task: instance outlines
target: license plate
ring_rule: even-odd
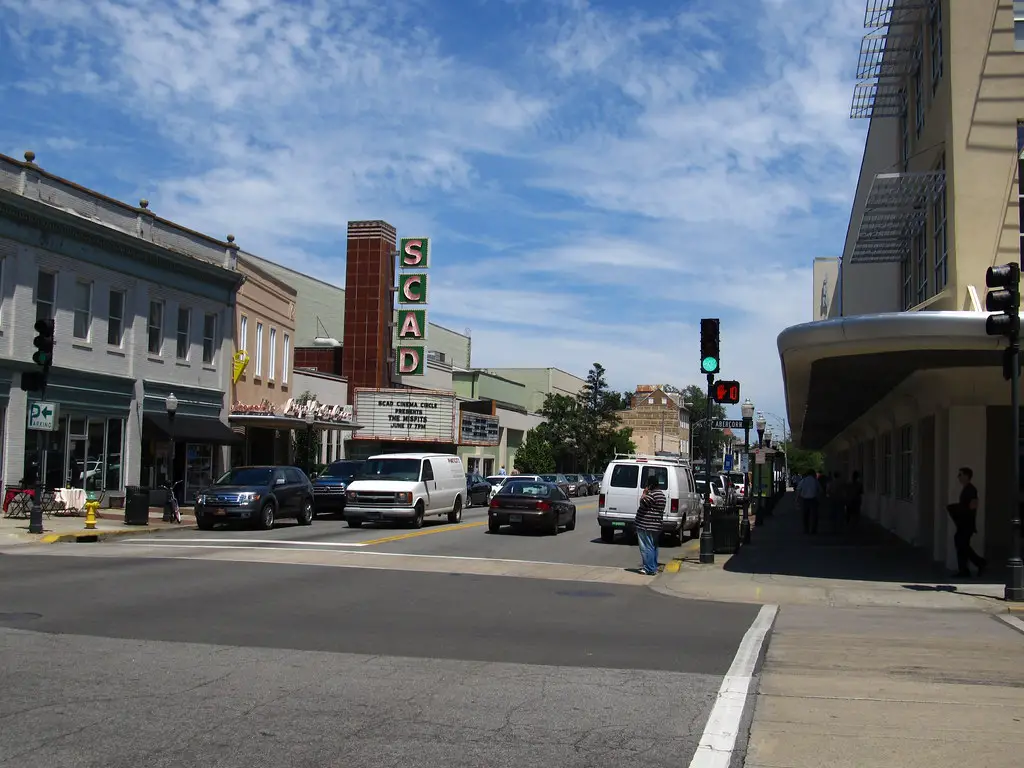
[[[214,515],[217,516],[225,516],[227,511],[223,508],[216,508],[214,511]]]
[[[522,523],[522,515],[509,515],[509,523]]]
[[[616,522],[612,523],[612,528],[621,528],[625,527],[626,524],[623,522]]]

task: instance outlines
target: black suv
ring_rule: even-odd
[[[310,525],[314,515],[314,496],[312,484],[302,470],[292,466],[252,466],[230,469],[211,486],[199,492],[196,498],[195,513],[198,529],[211,530],[216,523],[242,520],[247,521],[264,530],[272,529],[276,518],[295,518],[300,525]]]
[[[365,462],[360,460],[338,460],[327,466],[313,481],[313,487],[315,502],[315,510],[317,514],[333,513],[338,514],[343,513],[346,503],[346,487],[363,472]]]

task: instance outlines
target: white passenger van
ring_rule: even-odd
[[[419,453],[397,453],[372,456],[366,461],[362,471],[347,487],[344,515],[349,527],[359,527],[365,522],[399,521],[420,529],[426,517],[446,517],[449,523],[461,522],[466,486],[466,475],[462,459],[455,455]]]
[[[696,531],[700,524],[701,500],[696,491],[692,471],[687,461],[672,457],[635,454],[618,454],[606,469],[602,481],[598,504],[598,519],[602,541],[612,542],[616,530],[621,530],[633,536],[634,524],[642,490],[651,476],[656,478],[667,499],[663,530],[680,543],[689,531]]]

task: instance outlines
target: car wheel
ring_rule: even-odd
[[[462,499],[457,497],[452,510],[448,515],[448,522],[451,524],[456,524],[462,521]]]
[[[500,529],[500,525],[497,521],[493,519],[488,521],[488,532],[494,534],[499,533]]]
[[[558,517],[557,513],[554,513],[548,527],[548,531],[549,535],[556,536],[559,532],[559,526]]]
[[[471,492],[467,492],[465,507],[466,509],[470,509],[474,504],[473,497]]]
[[[314,515],[314,509],[312,500],[307,499],[304,502],[302,510],[298,517],[298,524],[304,526],[309,525],[312,523]]]
[[[566,525],[565,530],[570,531],[574,530],[576,526],[576,516],[577,514],[575,509],[574,509],[571,516],[569,523]]]
[[[614,537],[615,532],[613,528],[609,527],[603,527],[600,529],[601,533],[601,540],[605,543],[613,543]]]
[[[348,527],[353,528],[361,528],[363,524],[363,519],[356,519],[350,518],[346,520]]]
[[[263,530],[268,530],[272,529],[275,521],[275,510],[272,502],[267,502],[262,508],[257,519],[257,527]]]
[[[197,517],[196,522],[197,527],[199,530],[208,531],[214,529],[214,524],[212,520],[204,516],[202,517]]]
[[[415,510],[415,515],[412,521],[412,527],[419,529],[423,527],[424,523],[424,509],[422,505],[418,505]]]

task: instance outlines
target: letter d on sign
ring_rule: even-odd
[[[426,268],[430,265],[428,261],[429,255],[429,242],[428,238],[403,238],[400,242],[401,268]]]
[[[402,346],[397,348],[396,352],[397,370],[398,375],[403,376],[418,376],[423,375],[424,371],[425,351],[423,347]]]

